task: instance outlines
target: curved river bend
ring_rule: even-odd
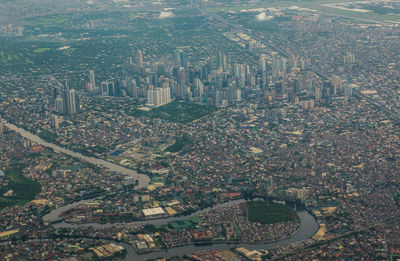
[[[175,248],[163,251],[149,253],[140,255],[135,252],[132,246],[122,243],[127,250],[127,257],[123,260],[131,260],[140,261],[160,257],[180,256],[202,250],[209,250],[224,249],[241,246],[250,249],[270,249],[279,246],[281,246],[311,238],[319,228],[318,224],[312,215],[305,211],[299,211],[298,213],[300,220],[300,229],[290,238],[270,243],[256,244],[247,244],[243,243],[235,244],[220,243],[212,245],[200,246],[189,245]],[[10,129],[18,133],[22,136],[43,146],[51,148],[55,151],[104,167],[113,172],[117,172],[131,177],[138,180],[138,189],[146,187],[150,181],[149,177],[143,174],[139,174],[135,171],[101,159],[87,156],[45,141],[39,137],[6,121],[5,126]],[[43,217],[44,222],[49,222],[58,218],[62,212],[73,207],[85,202],[85,201],[76,202],[56,209]],[[92,226],[100,228],[114,226],[125,226],[129,223],[101,224],[77,224],[59,223],[54,226],[61,227]],[[138,225],[150,224],[159,225],[182,219],[189,218],[187,217],[174,217],[162,219],[148,220],[132,223]],[[221,203],[213,208],[225,207],[245,201],[243,200],[234,200],[229,202]],[[204,209],[191,214],[197,215],[207,211],[210,209]]]

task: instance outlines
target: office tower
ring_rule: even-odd
[[[221,107],[222,101],[222,95],[221,91],[217,90],[215,93],[215,106],[217,107]]]
[[[282,58],[281,61],[281,70],[282,72],[286,72],[287,70],[287,60],[286,58]],[[297,68],[297,59],[295,59],[296,62],[294,67]]]
[[[351,97],[352,95],[352,86],[346,85],[345,87],[344,85],[343,92],[345,97]]]
[[[61,91],[62,107],[63,105],[62,113],[67,115],[68,113],[69,115],[69,89],[65,89]]]
[[[253,87],[256,85],[256,76],[252,75],[250,78],[250,86]]]
[[[300,91],[300,84],[298,79],[294,79],[293,82],[293,90],[295,94],[298,94]]]
[[[101,83],[101,95],[106,96],[115,96],[116,92],[116,90],[114,82],[110,81],[104,81],[102,82]]]
[[[141,50],[138,50],[137,53],[137,66],[139,69],[143,68],[143,55]]]
[[[179,66],[181,65],[180,54],[181,50],[180,49],[176,49],[174,52],[174,59],[175,65]]]
[[[322,97],[326,98],[330,96],[331,96],[332,92],[332,91],[334,88],[332,82],[328,80],[327,80],[323,82]]]
[[[271,194],[273,191],[273,177],[271,176],[269,176],[266,181],[267,194]]]
[[[136,82],[136,80],[134,79],[132,80],[128,80],[127,87],[127,95],[133,98],[137,98],[138,96],[138,88]]]
[[[275,71],[280,71],[281,69],[281,59],[277,58],[279,57],[274,57],[274,59],[272,61],[272,70]]]
[[[282,82],[278,81],[276,82],[275,83],[275,87],[274,85],[276,95],[281,95],[283,92]]]
[[[79,112],[80,110],[80,104],[79,97],[75,90],[74,89],[68,90],[70,89],[63,89],[61,93],[61,102],[57,97],[56,102],[56,108],[60,106],[61,103],[62,105],[62,111],[57,109],[60,113],[67,115],[73,115]]]
[[[345,57],[344,55],[344,63],[348,64],[352,64],[355,63],[355,55],[353,53],[349,52],[348,51]]]
[[[0,135],[4,134],[3,133],[3,129],[4,129],[2,117],[0,114]]]
[[[287,96],[288,102],[294,102],[295,100],[296,95],[295,94],[294,89],[293,87],[289,87],[288,89],[287,87]]]
[[[195,93],[196,93],[198,97],[202,98],[204,93],[204,88],[203,84],[199,78],[195,78],[194,81],[194,85]]]
[[[332,77],[332,83],[334,87],[334,94],[339,93],[341,92],[342,86],[342,81],[340,77],[340,76],[335,75],[333,76]]]
[[[187,63],[185,55],[182,50],[181,52],[180,50],[179,54],[180,58],[180,66],[187,68],[185,67],[187,67]]]
[[[301,57],[300,60],[300,68],[301,70],[305,70],[305,61],[304,57]]]
[[[95,89],[96,88],[95,79],[95,75],[93,70],[89,70],[89,81],[90,79],[89,83],[91,84],[91,90]]]
[[[64,111],[64,106],[63,99],[61,97],[58,97],[55,99],[55,103],[54,104],[57,112],[62,114],[66,113]]]
[[[260,56],[259,63],[259,71],[263,72],[264,74],[267,70],[267,59],[266,54],[265,56],[264,54]]]
[[[54,129],[58,129],[59,127],[59,117],[56,115],[52,115],[51,118],[51,125]]]
[[[224,72],[228,69],[227,68],[226,56],[221,53],[223,52],[219,52],[218,54],[217,61],[217,67],[222,69],[223,73]]]
[[[241,100],[241,91],[238,87],[236,90],[236,95],[235,100],[240,102]]]
[[[68,90],[67,96],[67,100],[65,102],[67,105],[67,114],[69,115],[73,115],[77,113],[77,108],[78,106],[76,97],[76,93],[74,89],[70,89],[72,90]]]
[[[86,91],[90,93],[94,91],[92,84],[90,82],[88,83],[87,83],[86,87]]]
[[[148,104],[154,106],[154,107],[158,107],[166,104],[171,102],[170,90],[169,86],[168,88],[156,88],[154,91],[152,86],[148,92]]]
[[[316,86],[316,82],[314,78],[313,77],[310,81],[310,84],[309,89],[311,90],[315,90]]]
[[[316,88],[315,90],[315,94],[314,97],[315,95],[315,100],[318,101],[322,98],[322,92],[320,88]]]

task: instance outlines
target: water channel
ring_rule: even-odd
[[[300,219],[300,229],[290,238],[270,243],[256,244],[248,244],[244,243],[234,244],[221,243],[204,246],[189,245],[175,248],[168,250],[143,254],[137,254],[131,245],[126,244],[122,244],[127,250],[127,254],[124,260],[129,260],[140,261],[160,257],[180,256],[202,250],[209,250],[224,249],[241,246],[250,249],[270,249],[277,246],[281,246],[311,238],[318,229],[318,224],[312,215],[306,211],[297,212]],[[51,148],[55,151],[66,154],[72,157],[80,159],[96,165],[102,166],[112,171],[127,175],[138,180],[138,188],[144,188],[149,184],[150,180],[148,176],[139,174],[135,171],[104,160],[84,155],[45,141],[39,137],[10,123],[5,123],[6,127],[18,133],[22,136],[43,146]],[[146,224],[161,225],[174,221],[188,218],[189,216],[184,217],[174,217],[141,221],[137,222],[127,223],[101,224],[95,223],[75,224],[71,224],[63,222],[54,224],[57,227],[66,227],[89,226],[100,228],[115,226],[142,225]],[[43,217],[44,222],[50,222],[59,218],[62,212],[91,200],[85,200],[76,202],[63,206],[52,211]],[[216,205],[214,208],[226,207],[243,202],[243,198],[238,200],[234,200]],[[195,212],[191,215],[198,215],[209,210],[209,208]]]
[[[46,147],[52,148],[54,151],[58,152],[63,153],[72,157],[77,158],[96,165],[104,167],[108,169],[113,172],[118,172],[138,180],[138,189],[146,187],[149,183],[150,179],[147,175],[139,174],[135,171],[101,159],[84,155],[48,142],[45,141],[39,137],[25,130],[20,128],[13,124],[9,123],[3,124],[8,128],[18,133],[22,136],[30,140],[42,145]]]

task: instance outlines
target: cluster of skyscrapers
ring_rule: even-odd
[[[80,112],[80,99],[78,93],[73,89],[69,89],[67,81],[63,87],[57,87],[53,89],[52,97],[52,101],[51,102],[54,106],[56,111],[61,114],[66,115],[74,115]]]
[[[94,71],[89,71],[89,83],[87,83],[87,92],[96,95],[138,98],[146,101],[147,105],[155,107],[161,106],[175,100],[181,100],[209,104],[219,107],[223,107],[242,99],[242,93],[260,95],[268,100],[285,99],[289,102],[296,103],[306,100],[308,106],[313,105],[307,100],[312,99],[319,100],[333,95],[344,94],[351,97],[351,87],[343,86],[340,76],[333,76],[330,80],[322,81],[317,81],[311,77],[306,84],[304,80],[299,80],[299,73],[306,70],[307,64],[303,57],[292,57],[288,58],[261,54],[258,63],[251,65],[235,63],[229,63],[226,56],[220,52],[215,56],[195,63],[190,62],[186,57],[183,49],[177,49],[171,57],[161,57],[158,61],[144,62],[142,50],[136,51],[135,58],[129,57],[122,66],[122,73],[113,79],[102,81],[100,86],[96,86]],[[353,54],[347,53],[345,62],[355,63],[355,59]]]

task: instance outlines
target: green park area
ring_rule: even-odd
[[[7,53],[3,51],[0,51],[0,66],[7,66],[20,65],[28,63],[29,63],[33,62],[27,58],[24,58],[23,54],[17,53],[19,54],[11,53]]]
[[[48,26],[55,25],[59,25],[65,23],[69,18],[68,16],[64,15],[55,15],[53,16],[45,16],[37,18],[35,21],[37,24],[42,25]]]
[[[164,231],[184,231],[188,229],[196,227],[198,224],[202,223],[202,219],[198,216],[193,216],[188,219],[174,221],[166,225],[146,225],[145,227],[149,232]]]
[[[274,223],[292,221],[298,219],[296,211],[292,208],[281,204],[265,201],[252,201],[248,203],[248,215],[249,221],[253,222],[257,222],[263,224],[270,224]]]
[[[0,209],[11,206],[18,205],[23,205],[28,202],[34,199],[36,195],[41,191],[41,185],[36,181],[26,178],[22,173],[22,168],[14,168],[5,171],[5,186],[0,187]]]
[[[180,151],[185,147],[191,146],[192,142],[188,137],[181,137],[183,138],[178,138],[176,139],[174,144],[173,144],[167,148],[166,149],[167,152],[175,153]]]
[[[52,49],[50,48],[40,48],[36,49],[32,52],[38,54],[46,52]]]
[[[157,118],[173,122],[186,123],[190,122],[197,119],[209,114],[215,111],[216,109],[215,107],[191,103],[181,102],[175,101],[160,107],[147,111],[136,110],[132,113],[134,117],[135,116],[143,116],[151,118]]]

